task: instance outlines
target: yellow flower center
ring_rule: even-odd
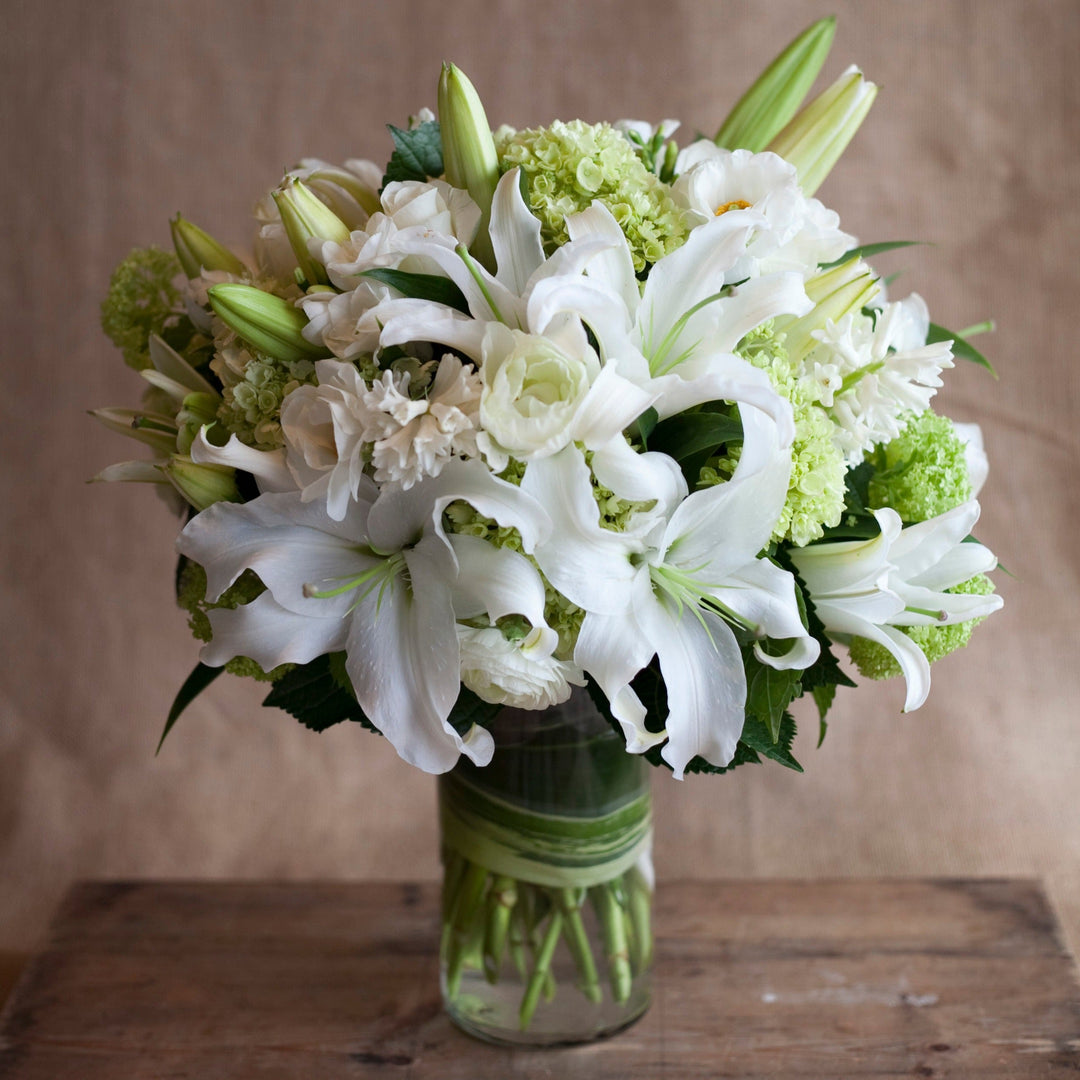
[[[729,211],[735,209],[749,209],[753,205],[749,202],[741,199],[737,199],[726,203],[718,207],[715,212],[715,216],[720,216]]]

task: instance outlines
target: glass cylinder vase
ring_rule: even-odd
[[[492,763],[480,769],[464,758],[454,770],[438,779],[443,865],[441,975],[444,1004],[453,1021],[466,1032],[491,1042],[519,1045],[561,1045],[591,1041],[621,1031],[644,1013],[650,1003],[652,874],[650,769],[640,757],[626,752],[624,741],[601,716],[584,691],[577,691],[565,704],[542,711],[503,709],[492,728],[496,746]]]

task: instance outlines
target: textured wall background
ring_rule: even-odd
[[[440,59],[452,58],[473,76],[494,122],[537,124],[556,118],[681,117],[687,133],[711,129],[771,55],[809,20],[835,9],[841,25],[826,78],[856,59],[884,88],[868,122],[821,195],[861,239],[926,238],[937,242],[878,263],[924,294],[937,321],[957,328],[994,314],[1001,328],[986,344],[1002,380],[961,364],[939,402],[954,417],[983,423],[993,467],[979,534],[1018,577],[998,579],[1008,606],[977,633],[973,647],[935,667],[935,690],[921,712],[901,717],[902,686],[892,683],[841,696],[823,750],[802,738],[803,777],[771,766],[678,784],[658,775],[658,862],[664,875],[1044,874],[1076,944],[1080,939],[1080,734],[1074,626],[1080,590],[1079,373],[1076,356],[1080,6],[1073,0],[854,2],[528,2],[469,0],[338,4],[9,1],[0,51],[2,415],[0,426],[0,950],[31,947],[63,887],[75,876],[431,877],[437,873],[433,779],[406,768],[380,739],[350,729],[311,735],[282,713],[261,711],[255,684],[220,682],[190,710],[158,759],[152,755],[167,707],[196,654],[170,593],[175,523],[148,489],[87,487],[83,480],[132,448],[82,415],[91,406],[134,403],[141,387],[97,329],[97,308],[111,268],[132,246],[168,242],[167,218],[177,209],[237,248],[248,244],[250,206],[299,155],[388,157],[385,124],[433,103]]]

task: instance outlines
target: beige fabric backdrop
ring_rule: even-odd
[[[141,387],[97,329],[97,308],[111,268],[132,246],[168,242],[167,218],[178,209],[233,245],[247,243],[250,204],[299,155],[388,157],[385,124],[433,102],[440,59],[452,58],[472,74],[494,120],[526,125],[562,118],[681,117],[688,131],[710,130],[760,67],[802,25],[834,8],[841,23],[828,77],[855,59],[885,87],[865,129],[821,194],[862,239],[930,238],[939,244],[881,260],[929,299],[936,320],[956,328],[994,314],[1001,330],[986,342],[1002,381],[961,364],[938,401],[953,416],[983,423],[993,467],[979,533],[1018,577],[1000,579],[1007,608],[977,633],[973,647],[936,667],[931,701],[914,716],[900,716],[899,684],[841,694],[823,750],[802,738],[803,777],[772,766],[680,784],[658,775],[658,863],[663,876],[1044,874],[1073,937],[1080,942],[1080,735],[1075,627],[1080,559],[1078,315],[1080,7],[1074,0],[858,2],[517,2],[425,0],[398,3],[8,2],[0,47],[3,259],[0,544],[0,949],[32,946],[62,889],[76,876],[432,877],[437,874],[433,780],[402,765],[383,741],[354,729],[310,735],[282,713],[260,710],[256,685],[222,681],[189,711],[157,760],[152,751],[173,693],[194,662],[195,648],[171,599],[173,520],[146,488],[85,486],[84,479],[132,448],[82,415],[89,406],[134,403]]]

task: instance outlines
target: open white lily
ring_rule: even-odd
[[[743,408],[744,450],[732,480],[688,496],[676,462],[662,454],[608,451],[596,476],[619,496],[652,504],[638,514],[644,521],[622,533],[601,528],[586,458],[576,446],[529,466],[521,487],[549,509],[554,525],[550,538],[539,545],[535,555],[546,577],[564,595],[587,611],[576,647],[574,660],[598,681],[626,735],[628,748],[638,753],[666,739],[662,754],[678,778],[696,754],[718,767],[730,763],[743,728],[746,690],[743,661],[728,619],[762,637],[791,640],[789,652],[777,657],[756,649],[759,660],[773,667],[804,668],[815,660],[820,648],[801,623],[792,575],[757,555],[767,543],[785,500],[791,456],[782,445],[776,424],[767,415],[748,406]],[[629,683],[657,655],[669,698],[666,729],[656,734],[644,728],[645,709]]]
[[[178,550],[206,568],[208,597],[215,600],[247,568],[256,572],[267,590],[248,605],[210,612],[213,640],[203,648],[202,661],[217,666],[236,656],[249,656],[267,670],[285,662],[306,663],[321,655],[345,650],[347,671],[361,708],[405,760],[435,774],[452,768],[461,752],[485,765],[494,751],[491,734],[476,725],[462,737],[447,719],[459,693],[459,646],[454,598],[455,589],[485,596],[484,581],[461,581],[462,565],[441,526],[443,509],[460,499],[504,525],[518,528],[526,551],[545,538],[551,524],[542,507],[521,490],[496,478],[479,462],[452,461],[441,474],[407,490],[392,489],[379,496],[373,482],[363,485],[339,522],[329,517],[323,500],[304,503],[299,491],[265,494],[247,504],[217,504],[192,519],[178,540]],[[483,601],[495,611],[512,603],[508,587],[496,598]]]
[[[708,400],[743,401],[771,415],[780,427],[781,439],[789,443],[794,431],[790,407],[774,390],[767,375],[733,353],[743,335],[781,314],[803,314],[812,308],[800,274],[792,272],[765,274],[739,285],[734,275],[745,260],[747,242],[765,220],[752,211],[732,210],[693,230],[684,246],[654,264],[643,290],[639,290],[628,245],[613,215],[596,202],[590,209],[568,219],[567,227],[574,242],[589,239],[606,242],[603,252],[589,262],[585,287],[567,283],[545,298],[548,309],[577,313],[596,335],[605,358],[615,363],[621,375],[657,396],[653,406],[662,419]]]
[[[904,626],[953,624],[985,616],[1002,607],[1001,596],[950,593],[945,591],[997,566],[996,556],[983,545],[965,541],[979,516],[979,504],[973,500],[931,519],[903,528],[899,515],[889,507],[874,511],[881,530],[877,537],[863,541],[822,542],[791,550],[789,554],[808,590],[826,632],[843,642],[855,636],[866,638],[886,648],[898,662],[906,682],[905,712],[915,710],[925,702],[930,686],[930,665],[920,647],[899,628]]]

